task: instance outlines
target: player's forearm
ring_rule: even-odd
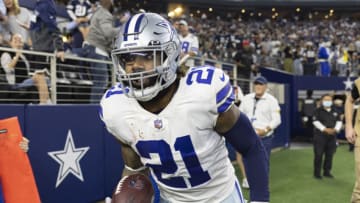
[[[229,143],[239,152],[243,155],[245,165],[246,169],[247,178],[249,182],[250,186],[250,193],[251,201],[262,201],[266,202],[269,201],[268,174],[268,158],[265,151],[260,139],[255,132],[250,122],[245,114],[241,113],[237,121],[233,127],[228,132],[224,133],[224,136]]]
[[[123,177],[129,175],[137,173],[141,173],[145,175],[148,175],[148,171],[147,167],[142,164],[140,160],[140,158],[132,148],[128,145],[120,141],[121,147],[122,156],[124,163],[124,167],[122,175]]]
[[[264,202],[268,202],[270,198],[269,197],[269,189],[268,184],[269,178],[268,171],[268,158],[266,155],[264,148],[259,138],[254,145],[252,145],[247,154],[243,154],[243,158],[248,181],[250,186],[250,197],[251,201]]]

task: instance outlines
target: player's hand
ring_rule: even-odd
[[[23,137],[22,141],[20,141],[19,145],[20,149],[24,151],[25,153],[28,152],[29,148],[29,140],[27,138]]]
[[[349,143],[354,144],[356,139],[356,135],[357,136],[355,131],[353,127],[351,126],[347,126],[345,129],[345,134],[346,138]]]

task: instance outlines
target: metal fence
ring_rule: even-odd
[[[70,53],[65,55],[65,61],[63,62],[56,58],[54,53],[39,52],[26,50],[20,50],[25,57],[21,57],[21,62],[17,63],[13,70],[16,77],[15,84],[9,84],[4,69],[4,64],[2,64],[0,75],[0,103],[26,103],[39,104],[39,92],[38,87],[33,78],[35,70],[34,67],[41,67],[46,68],[45,74],[50,98],[52,104],[61,104],[90,103],[91,88],[98,88],[93,85],[98,81],[94,81],[90,68],[95,68],[90,66],[90,63],[104,63],[108,65],[109,77],[107,81],[108,87],[113,86],[116,82],[116,72],[113,67],[111,61],[107,61],[78,57]],[[196,65],[212,65],[216,67],[224,69],[229,75],[233,84],[239,86],[240,83],[248,84],[249,79],[238,79],[237,74],[236,65],[213,60],[195,57]],[[0,57],[6,52],[13,57],[18,50],[3,47],[0,47]]]
[[[193,57],[195,60],[195,64],[198,65],[211,65],[215,67],[223,69],[229,76],[233,85],[234,86],[241,87],[243,93],[249,93],[249,92],[251,88],[251,78],[241,78],[238,76],[236,64],[209,59],[205,58],[197,57]]]
[[[37,52],[35,51],[21,50],[21,53],[26,57],[22,57],[20,62],[13,68],[16,76],[16,84],[9,84],[4,69],[3,70],[4,64],[0,64],[2,65],[0,77],[0,103],[31,103],[35,104],[39,103],[38,89],[35,81],[34,80],[34,73],[39,72],[33,67],[41,67],[46,68],[45,75],[52,104],[63,103],[89,103],[90,91],[96,81],[92,80],[92,76],[90,72],[90,63],[104,63],[108,65],[109,76],[108,81],[108,87],[115,83],[115,74],[111,61],[105,61],[79,57],[70,53],[66,54],[64,63],[58,59],[57,59],[53,53]],[[1,56],[6,52],[13,56],[17,50],[9,48],[0,47]]]

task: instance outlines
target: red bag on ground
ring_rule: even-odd
[[[30,203],[41,203],[30,162],[28,158],[27,154],[20,149],[19,144],[22,139],[22,134],[20,126],[17,117],[11,117],[11,118],[0,120],[0,182],[5,202],[8,203],[21,203],[25,202]]]

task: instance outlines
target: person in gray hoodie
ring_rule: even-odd
[[[114,27],[114,18],[111,12],[113,7],[113,2],[110,0],[100,0],[100,4],[94,13],[91,19],[90,24],[89,32],[83,45],[83,51],[82,56],[93,59],[104,60],[109,60],[109,53],[111,50],[113,41],[121,29]],[[90,62],[90,72],[92,77],[93,85],[91,91],[90,103],[98,103],[100,100],[106,88],[107,88],[109,75],[108,71],[108,67],[106,63],[100,63]]]

